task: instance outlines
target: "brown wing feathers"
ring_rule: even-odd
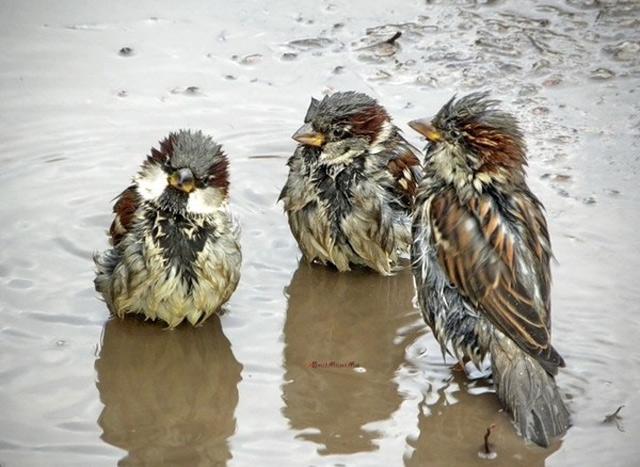
[[[548,254],[535,254],[534,259],[541,263],[531,267],[533,279],[543,295],[541,304],[535,301],[521,276],[514,239],[505,226],[504,221],[489,198],[476,198],[467,205],[462,205],[452,191],[433,198],[430,207],[430,216],[439,256],[439,260],[451,282],[500,329],[531,355],[540,361],[548,372],[555,374],[564,361],[550,344],[548,298]],[[538,225],[538,229],[546,231],[546,225]]]
[[[387,166],[390,173],[395,179],[398,190],[403,193],[403,198],[409,201],[407,205],[411,206],[417,190],[417,186],[419,179],[420,162],[417,156],[408,147],[402,152],[396,157],[390,160]]]
[[[116,246],[120,242],[123,237],[131,228],[134,222],[135,214],[139,204],[139,196],[135,186],[130,186],[119,195],[113,209],[115,215],[109,231],[111,238],[112,245]]]

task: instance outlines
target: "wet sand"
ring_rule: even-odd
[[[508,1],[316,2],[186,2],[180,8],[165,2],[53,4],[35,0],[0,4],[0,189],[2,194],[0,248],[0,462],[1,466],[172,465],[421,465],[632,466],[640,463],[640,358],[638,310],[640,127],[640,3],[633,1],[551,0],[541,3]],[[526,444],[517,436],[486,381],[468,381],[451,368],[415,308],[413,284],[408,271],[387,279],[360,271],[345,275],[303,263],[276,199],[286,175],[285,161],[295,147],[290,136],[300,125],[311,96],[348,88],[363,91],[381,100],[414,145],[424,145],[405,122],[432,114],[454,94],[489,89],[521,120],[530,150],[529,183],[546,206],[557,261],[553,266],[553,341],[568,364],[557,379],[572,413],[574,425],[563,440],[546,450]],[[244,261],[241,284],[221,317],[196,330],[184,326],[172,332],[137,321],[112,321],[93,290],[92,252],[106,247],[112,200],[125,186],[153,144],[177,128],[203,129],[224,146],[231,159],[231,202],[242,223]],[[478,458],[486,428],[493,423],[496,460]],[[602,420],[622,404],[620,427]],[[403,35],[392,43],[385,42],[400,30]]]

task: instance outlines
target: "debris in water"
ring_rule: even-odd
[[[252,65],[256,64],[262,59],[262,55],[260,54],[252,54],[244,57],[240,60],[240,64],[245,65]]]
[[[558,77],[553,77],[555,78],[550,78],[544,81],[543,82],[542,84],[546,87],[553,87],[557,86],[561,83],[562,79]]]
[[[640,53],[640,42],[625,41],[615,45],[609,46],[602,49],[607,53],[611,55],[617,60],[622,61],[630,61],[636,59]]]
[[[572,178],[570,175],[564,174],[558,174],[554,175],[552,180],[555,182],[566,183],[566,182],[570,182]]]
[[[399,44],[396,43],[397,39],[402,36],[402,31],[397,31],[393,36],[380,42],[375,43],[369,46],[363,47],[355,50],[366,52],[366,54],[360,55],[359,58],[365,61],[369,61],[375,63],[380,63],[384,59],[395,55],[399,48]]]
[[[607,80],[612,78],[615,77],[615,72],[609,69],[601,67],[591,71],[590,76],[591,79],[600,80]]]
[[[491,424],[487,429],[484,438],[484,443],[481,449],[478,453],[478,456],[483,459],[487,459],[489,460],[497,458],[497,453],[493,444],[489,442],[489,438],[492,432],[495,427],[495,424]]]
[[[170,92],[173,94],[196,95],[200,95],[201,91],[199,87],[197,86],[189,86],[184,89],[178,88],[180,87],[173,88]]]
[[[402,32],[401,31],[397,31],[393,36],[385,41],[384,42],[391,45],[394,45],[397,39],[398,39],[402,36]]]
[[[625,432],[622,422],[623,417],[619,414],[622,408],[626,407],[622,404],[612,413],[606,416],[605,417],[602,423],[607,424],[615,424],[618,430],[622,432]]]
[[[539,106],[532,109],[532,113],[536,115],[545,115],[550,113],[550,109],[547,107],[543,106]]]
[[[127,56],[132,56],[134,52],[133,48],[129,47],[122,47],[119,51],[119,55],[122,56],[129,57]]]

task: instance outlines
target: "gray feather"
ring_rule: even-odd
[[[498,397],[512,414],[516,424],[522,436],[541,446],[547,447],[553,438],[565,433],[570,425],[570,417],[553,377],[543,369],[539,362],[528,355],[511,340],[496,330],[490,346],[492,361],[493,377]]]

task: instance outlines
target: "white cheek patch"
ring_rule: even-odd
[[[138,185],[138,190],[143,199],[148,200],[154,200],[161,196],[168,185],[167,174],[162,169],[162,168],[156,165],[150,165],[144,169],[135,177],[135,181]]]
[[[219,209],[225,198],[219,189],[210,187],[203,189],[197,189],[191,193],[189,195],[187,206],[187,211],[194,214],[212,214]]]

